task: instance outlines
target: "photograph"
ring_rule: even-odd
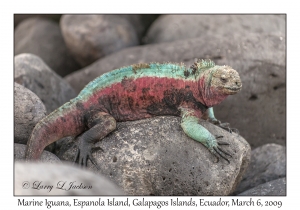
[[[17,200],[17,206],[49,205],[54,206],[145,206],[157,209],[166,206],[200,207],[205,206],[269,206],[281,208],[281,200],[260,201],[254,196],[286,196],[287,163],[286,146],[287,131],[286,118],[287,77],[286,62],[286,43],[287,14],[281,13],[168,14],[111,14],[69,13],[29,14],[15,13],[13,17],[14,119],[13,145],[14,177],[13,195]],[[92,201],[84,201],[84,197],[71,197],[72,201],[56,201],[52,196],[95,196]],[[38,199],[33,200],[30,196],[46,196],[41,205]],[[217,198],[210,200],[205,196],[212,196]]]

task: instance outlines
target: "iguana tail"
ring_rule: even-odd
[[[83,132],[84,128],[83,110],[77,108],[76,104],[73,100],[73,102],[68,102],[57,109],[41,120],[35,127],[32,132],[29,140],[27,143],[27,148],[25,156],[26,160],[36,160],[40,158],[41,154],[46,146],[64,137],[69,136],[74,136],[78,135]]]

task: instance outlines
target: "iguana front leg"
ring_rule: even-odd
[[[200,116],[201,118],[201,113],[197,111],[191,109],[181,108],[181,126],[186,134],[193,139],[201,143],[206,147],[208,148],[211,153],[215,155],[218,159],[219,161],[219,156],[221,157],[230,163],[230,162],[225,156],[227,155],[231,157],[233,157],[231,155],[220,148],[215,136],[210,133],[209,131],[199,124]],[[226,143],[220,143],[220,145],[229,145]]]
[[[208,108],[207,112],[208,116],[208,120],[214,124],[231,133],[234,132],[238,134],[239,134],[239,131],[235,128],[230,128],[230,124],[226,122],[225,123],[221,123],[221,121],[216,119],[214,115],[213,107],[209,107],[211,108]]]

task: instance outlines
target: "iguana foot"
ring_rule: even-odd
[[[217,158],[217,163],[219,160],[219,156],[224,159],[230,164],[230,161],[225,157],[226,155],[231,157],[232,159],[232,155],[220,148],[219,145],[230,145],[229,143],[221,141],[214,141],[213,146],[212,144],[209,148],[210,152],[216,156]],[[224,137],[222,136],[215,136],[216,139]]]
[[[231,133],[234,132],[238,134],[239,136],[239,132],[238,129],[234,128],[230,128],[230,124],[228,123],[222,123],[218,125],[219,127]]]
[[[217,118],[208,118],[208,121],[215,125],[220,125],[221,123],[221,121],[216,119]]]
[[[233,156],[223,150],[219,147],[218,146],[216,147],[212,147],[210,150],[210,152],[214,154],[217,158],[217,163],[219,160],[219,156],[224,159],[230,164],[230,162],[225,156],[227,155],[231,157]]]
[[[217,144],[220,145],[231,145],[229,143],[221,141],[217,141]],[[217,139],[225,137],[223,136],[218,136],[216,135],[215,138]]]
[[[231,133],[234,132],[238,134],[239,136],[239,132],[238,129],[234,128],[230,128],[230,124],[226,122],[224,123],[220,123],[222,122],[216,119],[209,119],[209,122],[213,123],[213,124],[218,126],[223,129]]]
[[[97,169],[97,170],[101,170],[100,169],[97,164],[95,159],[94,158],[91,153],[93,145],[93,143],[88,143],[80,139],[78,149],[75,156],[74,161],[75,164],[78,158],[79,159],[78,162],[79,165],[82,166],[87,167],[87,162],[89,159],[92,163]],[[99,148],[101,149],[100,146]]]

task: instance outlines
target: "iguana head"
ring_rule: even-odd
[[[237,71],[233,69],[229,66],[215,66],[212,71],[211,71],[209,76],[212,78],[208,80],[209,84],[209,86],[215,91],[219,92],[220,94],[231,95],[235,94],[241,90],[242,86],[241,80]]]
[[[206,61],[202,60],[195,63],[192,67],[196,67],[200,74],[199,81],[199,90],[204,102],[208,106],[212,106],[219,103],[223,100],[229,95],[232,95],[237,93],[241,90],[242,86],[241,80],[239,76],[238,72],[229,66],[220,66],[216,65],[210,60]]]

